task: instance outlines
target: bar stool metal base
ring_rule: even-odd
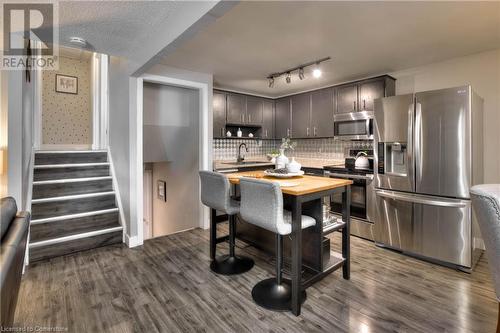
[[[260,306],[269,310],[278,311],[291,311],[291,299],[292,295],[291,288],[291,281],[283,279],[281,284],[278,284],[276,278],[270,278],[257,283],[252,290],[252,297],[255,303]],[[301,303],[305,302],[307,295],[304,289],[301,294]]]
[[[214,272],[218,274],[225,275],[234,275],[244,273],[248,271],[253,268],[254,264],[253,260],[247,257],[241,256],[233,256],[226,255],[215,258],[210,265],[210,269]]]

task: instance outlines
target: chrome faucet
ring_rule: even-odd
[[[247,143],[241,143],[239,146],[238,150],[237,163],[243,162],[244,158],[241,154],[241,149],[244,145],[246,152],[249,152],[249,150],[246,144]]]

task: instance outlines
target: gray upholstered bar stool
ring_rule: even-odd
[[[267,181],[248,178],[240,178],[241,204],[240,215],[247,222],[268,230],[276,234],[276,278],[272,278],[264,280],[255,285],[252,290],[252,297],[257,304],[267,309],[278,311],[287,311],[291,310],[291,286],[290,281],[282,279],[283,253],[283,236],[291,234],[292,230],[291,221],[291,212],[283,209],[283,195],[279,184]],[[302,229],[316,225],[316,220],[310,216],[302,215]],[[301,301],[304,302],[306,298],[306,293],[304,289],[301,296]]]
[[[485,246],[487,258],[494,282],[497,299],[499,303],[499,309],[496,333],[500,333],[500,184],[484,184],[473,186],[470,191],[473,207],[476,215]]]
[[[208,171],[199,171],[201,183],[201,199],[204,204],[212,209],[211,220],[211,257],[212,261],[210,266],[211,270],[219,274],[228,275],[240,274],[248,271],[253,267],[254,262],[251,258],[235,255],[236,215],[240,210],[240,206],[239,202],[231,198],[231,187],[227,177],[219,173]],[[229,216],[229,255],[215,257],[215,249],[217,244],[215,214],[216,210],[224,213]]]

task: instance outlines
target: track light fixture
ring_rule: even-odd
[[[288,69],[284,71],[280,72],[273,73],[267,76],[267,78],[269,81],[269,88],[274,88],[274,79],[282,76],[286,74],[286,83],[289,84],[291,83],[291,73],[298,70],[298,75],[300,80],[305,79],[304,68],[315,65],[315,67],[312,73],[314,78],[318,78],[321,77],[322,73],[319,67],[320,63],[331,59],[329,56],[324,58],[320,59],[310,62],[302,64],[293,68]]]

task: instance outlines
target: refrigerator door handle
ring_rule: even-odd
[[[415,154],[414,130],[415,108],[415,97],[413,97],[413,103],[409,105],[408,114],[408,122],[407,145],[407,177],[411,180],[412,184],[411,188],[414,190],[414,186],[415,182],[414,180],[415,174],[414,175],[415,167],[415,162],[414,158]]]
[[[399,193],[391,191],[381,190],[376,189],[375,192],[376,195],[382,197],[410,202],[413,203],[423,204],[427,205],[444,207],[457,208],[464,208],[469,206],[471,202],[462,200],[444,199],[436,199],[429,197],[420,196],[404,193]]]
[[[415,163],[415,173],[414,178],[416,182],[421,177],[422,173],[422,166],[423,164],[421,152],[422,140],[422,125],[421,121],[422,117],[422,107],[421,103],[415,102],[415,123],[414,127],[415,137],[414,149]]]

